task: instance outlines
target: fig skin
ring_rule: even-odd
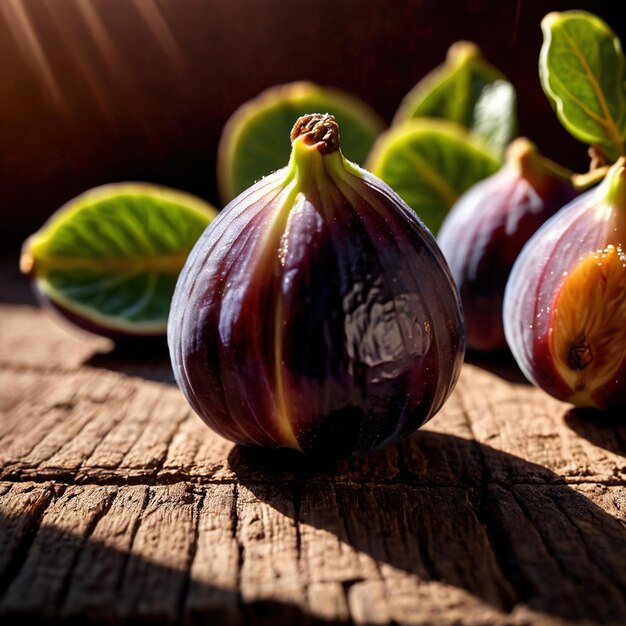
[[[502,318],[502,310],[505,287],[514,262],[526,242],[543,223],[578,194],[570,183],[570,173],[540,155],[535,145],[523,137],[509,145],[504,166],[495,174],[477,184],[460,197],[444,221],[437,238],[460,292],[466,323],[467,347],[479,351],[505,350],[507,346]]]
[[[338,132],[332,116],[311,115],[300,119],[294,127],[290,165],[263,179],[233,200],[201,235],[179,278],[170,313],[168,340],[176,381],[196,412],[219,434],[239,444],[295,448],[314,456],[332,458],[354,456],[380,448],[414,431],[440,409],[456,383],[464,353],[464,332],[459,298],[445,261],[432,236],[410,208],[384,183],[345,159],[336,147]]]
[[[626,239],[626,160],[623,156],[611,169],[602,184],[579,196],[539,229],[526,245],[515,263],[505,291],[504,322],[507,341],[518,364],[528,379],[554,397],[578,406],[614,410],[626,408],[626,258],[622,249]],[[580,274],[587,274],[587,278],[581,281]]]

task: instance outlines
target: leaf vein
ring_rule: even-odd
[[[602,90],[586,59],[573,39],[563,30],[563,35],[564,39],[580,63],[595,93],[606,120],[605,125],[609,134],[610,140],[622,149],[623,140],[617,128],[616,123],[611,114]]]

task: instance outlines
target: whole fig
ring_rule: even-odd
[[[168,326],[168,338],[174,372],[180,388],[197,413],[219,434],[239,444],[293,448],[321,457],[346,457],[377,449],[412,432],[438,411],[456,384],[464,352],[463,322],[458,294],[436,242],[411,209],[384,183],[344,158],[339,148],[339,131],[333,116],[312,114],[299,118],[292,131],[292,152],[288,166],[263,179],[233,200],[207,229],[191,253],[177,283]]]
[[[540,226],[558,210],[577,195],[569,180],[569,173],[541,155],[535,145],[525,138],[519,138],[508,147],[504,165],[497,173],[478,183],[460,197],[444,221],[437,238],[460,292],[465,317],[467,345],[472,349],[486,351],[503,349],[507,347],[502,319],[502,308],[505,286],[514,262],[525,243]]]
[[[601,184],[583,194],[560,211],[529,240],[515,264],[506,288],[504,306],[504,321],[507,340],[520,367],[529,379],[555,397],[579,406],[607,409],[624,409],[626,401],[626,158],[621,157],[612,167]]]

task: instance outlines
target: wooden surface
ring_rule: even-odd
[[[73,331],[34,306],[28,291],[11,270],[0,273],[0,567],[0,623],[57,623],[356,624],[467,624],[626,623],[626,423],[574,411],[527,385],[510,361],[465,364],[459,386],[441,413],[419,432],[387,450],[361,459],[319,466],[291,453],[274,454],[234,446],[210,432],[190,410],[174,384],[167,360],[153,348],[144,355],[115,351],[110,342]]]

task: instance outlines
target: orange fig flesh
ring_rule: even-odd
[[[575,394],[569,400],[579,406],[597,406],[594,393],[615,378],[623,367],[626,355],[626,255],[621,246],[608,245],[607,247],[585,257],[564,282],[557,297],[552,315],[550,335],[550,346],[556,368],[563,379]]]

